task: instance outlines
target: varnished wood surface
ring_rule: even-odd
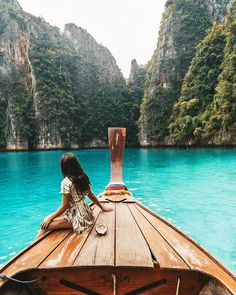
[[[84,232],[80,234],[73,233],[73,232],[47,257],[39,266],[41,268],[66,267],[64,266],[68,267],[73,265],[84,244],[86,240],[90,234],[91,230],[93,230],[93,227],[88,229]],[[94,208],[93,213],[96,221],[101,211],[101,209],[97,207]]]
[[[81,267],[109,267],[117,269],[127,267],[135,269],[141,268],[152,269],[156,260],[161,270],[168,269],[173,271],[186,270],[189,274],[192,270],[204,273],[217,279],[225,285],[232,293],[236,292],[236,281],[232,274],[217,262],[204,250],[174,227],[153,212],[136,202],[108,202],[105,206],[111,206],[114,210],[110,212],[101,212],[100,208],[94,205],[94,214],[96,222],[93,227],[78,235],[69,230],[63,230],[55,231],[51,233],[17,258],[7,265],[0,273],[8,276],[12,276],[28,269],[47,269],[72,268],[77,269]],[[108,230],[105,236],[99,236],[96,232],[95,227],[100,223],[106,223]]]
[[[121,268],[117,269],[105,267],[100,267],[96,269],[92,267],[71,269],[51,270],[47,269],[43,270],[37,270],[30,273],[30,275],[25,277],[25,279],[33,279],[42,277],[46,278],[39,284],[41,288],[46,291],[48,295],[57,294],[63,295],[74,294],[86,294],[74,289],[73,286],[85,287],[91,291],[104,295],[113,295],[114,286],[113,283],[113,276],[115,275],[117,284],[116,285],[116,295],[121,295],[130,294],[136,290],[146,287],[161,280],[163,283],[156,287],[152,287],[144,292],[137,292],[133,294],[175,295],[176,293],[178,278],[180,278],[180,282],[179,295],[196,295],[209,281],[210,279],[197,272],[179,271],[174,272],[169,270],[160,270],[157,264],[155,264],[153,269],[145,269],[141,268],[137,269],[127,268]],[[64,283],[63,282],[68,282],[73,288]],[[36,283],[35,288],[38,287]]]
[[[129,205],[129,208],[133,215],[141,230],[144,235],[151,250],[156,260],[162,268],[171,268],[175,269],[175,268],[179,269],[180,268],[189,270],[190,269],[187,264],[183,261],[182,257],[173,249],[167,240],[163,239],[163,237],[152,225],[135,206]]]
[[[117,268],[130,267],[134,269],[141,268],[152,269],[156,260],[161,270],[167,269],[175,271],[181,270],[201,272],[218,279],[221,282],[233,293],[236,289],[236,282],[234,277],[199,246],[160,217],[145,207],[140,205],[136,202],[129,203],[121,202],[108,202],[107,206],[111,206],[114,210],[110,212],[101,212],[100,208],[95,206],[94,213],[96,221],[93,227],[79,235],[69,230],[62,230],[53,232],[32,247],[3,269],[0,273],[10,276],[28,269],[50,269],[88,267],[108,267]],[[96,233],[95,226],[100,223],[106,223],[108,230],[105,236],[100,236]]]
[[[71,231],[72,230],[59,230],[61,231],[56,231],[52,233],[51,233],[34,246],[27,251],[21,255],[7,267],[3,267],[3,271],[0,271],[0,274],[3,274],[7,276],[12,276],[16,273],[23,270],[37,268],[41,262],[49,256],[60,243],[66,239],[69,235]]]
[[[164,223],[163,219],[143,206],[138,204],[133,205],[138,209],[153,226],[163,237],[180,257],[181,257],[190,268],[190,269],[202,272],[211,276],[218,279],[222,283],[233,293],[231,294],[236,294],[236,279],[234,275],[222,265],[209,253],[188,237],[171,225],[166,221]]]
[[[150,251],[148,246],[144,238],[143,234],[140,230],[127,205],[128,204],[116,203],[116,246],[115,266],[127,266],[134,267],[138,266],[147,267],[153,267],[153,263]]]
[[[126,129],[124,128],[109,128],[108,131],[109,144],[110,152],[110,156],[111,162],[110,160],[111,165],[110,182],[123,182],[122,168],[123,166],[124,150],[126,133]]]
[[[96,266],[96,265],[114,266],[115,248],[115,204],[108,204],[114,210],[108,213],[104,212],[101,212],[97,220],[96,224],[107,224],[108,232],[103,236],[98,236],[96,231],[96,227],[93,228],[80,253],[75,261],[74,266]]]

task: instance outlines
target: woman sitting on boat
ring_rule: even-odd
[[[94,218],[92,210],[85,200],[86,194],[91,200],[94,203],[104,211],[107,212],[113,209],[106,207],[102,205],[92,191],[90,186],[90,182],[88,177],[83,170],[74,154],[70,153],[67,153],[62,156],[60,164],[61,164],[61,170],[64,178],[61,184],[62,203],[60,207],[53,213],[49,215],[45,218],[41,224],[41,230],[37,233],[36,239],[43,235],[46,231],[50,230],[63,229],[73,228],[74,232],[80,233],[90,227],[94,222]]]

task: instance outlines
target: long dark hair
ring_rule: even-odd
[[[61,163],[61,170],[64,177],[68,177],[72,182],[75,186],[77,193],[83,193],[89,190],[90,188],[90,181],[88,177],[84,171],[79,163],[78,159],[76,157],[73,153],[65,153],[61,158],[60,165]]]

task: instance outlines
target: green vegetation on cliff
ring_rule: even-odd
[[[42,19],[39,24],[40,29],[37,33],[37,38],[31,38],[30,47],[30,55],[29,57],[33,68],[36,81],[37,98],[36,108],[38,113],[40,114],[37,119],[40,125],[51,126],[46,129],[55,129],[60,136],[65,147],[69,147],[71,142],[75,142],[79,135],[79,124],[73,120],[80,111],[80,106],[76,102],[74,97],[73,84],[71,73],[71,68],[74,62],[73,50],[61,36],[59,30],[48,26]]]
[[[8,2],[3,1],[0,6],[0,19],[2,20],[0,23],[0,36],[3,40],[0,53],[0,113],[1,117],[0,128],[0,148],[5,148],[9,140],[11,143],[13,136],[18,144],[22,144],[24,141],[28,141],[29,146],[32,146],[35,132],[35,113],[33,107],[33,97],[29,87],[27,79],[24,72],[27,71],[28,64],[17,60],[18,53],[15,48],[12,42],[14,37],[16,38],[21,51],[25,55],[23,43],[25,40],[25,34],[22,32],[27,28],[28,22],[28,17],[21,14],[20,6],[13,1]],[[19,30],[19,34],[9,34],[9,19],[13,20],[11,26]],[[9,65],[9,56],[6,60],[6,51],[11,49],[11,47],[15,54],[11,58],[11,65]],[[4,42],[6,42],[8,46],[4,46]]]
[[[223,53],[226,41],[225,31],[223,25],[215,24],[209,31],[207,35],[202,42],[198,45],[196,54],[192,61],[191,65],[184,79],[182,87],[181,95],[177,103],[176,102],[173,109],[172,120],[173,121],[170,125],[170,137],[176,144],[184,144],[195,141],[201,142],[203,129],[210,114],[210,106],[213,100],[218,77],[220,73],[220,67],[223,60]]]
[[[206,29],[210,27],[211,23],[209,13],[203,1],[183,1],[178,0],[167,2],[165,11],[163,15],[162,23],[159,35],[157,48],[148,66],[147,75],[147,79],[145,87],[145,92],[141,107],[141,116],[140,120],[141,136],[141,142],[146,140],[148,144],[157,144],[163,141],[168,134],[168,127],[174,102],[176,102],[180,95],[183,78],[187,71],[195,52],[195,47],[206,34]]]
[[[221,69],[221,73],[219,77],[219,82],[216,88],[216,93],[210,111],[210,115],[204,131],[206,132],[206,136],[214,143],[215,142],[218,144],[236,144],[236,1],[234,1],[227,18],[226,27],[226,36],[227,43],[224,52],[224,58]]]
[[[226,23],[222,25],[215,24],[209,31],[207,36],[199,45],[196,53],[188,72],[185,77],[183,85],[180,99],[174,106],[172,121],[170,125],[170,138],[175,144],[186,145],[206,145],[210,144],[217,145],[228,145],[235,144],[236,135],[236,92],[235,90],[236,76],[236,2],[235,0],[227,17]]]
[[[1,117],[5,117],[0,124],[0,147],[12,149],[43,148],[82,146],[99,146],[107,141],[107,128],[113,126],[126,126],[129,134],[127,140],[128,144],[137,144],[137,129],[133,135],[138,105],[134,104],[135,98],[128,87],[114,59],[108,49],[100,45],[84,30],[72,24],[67,25],[65,34],[61,34],[58,28],[51,26],[42,19],[26,13],[16,5],[8,5],[0,0],[0,28],[0,39],[3,45],[0,55],[0,78],[1,83],[0,104]]]
[[[131,67],[130,76],[127,83],[128,90],[130,99],[129,102],[127,109],[129,112],[128,116],[129,118],[129,126],[130,126],[128,131],[132,134],[132,144],[133,144],[137,145],[139,141],[138,134],[138,122],[140,115],[140,106],[144,93],[144,86],[146,75],[146,66],[140,65],[138,65],[136,60],[134,58],[131,63]],[[127,136],[129,136],[128,133]]]
[[[227,5],[232,0],[168,0],[165,7],[157,47],[147,67],[139,66],[134,59],[132,63],[130,79],[126,83],[116,62],[108,49],[97,43],[87,31],[72,24],[66,25],[63,35],[56,27],[51,26],[42,19],[33,16],[23,11],[16,0],[0,0],[0,145],[0,149],[68,148],[76,146],[101,146],[107,143],[107,128],[111,126],[123,126],[127,128],[127,145],[137,145],[140,138],[141,145],[167,145],[236,144],[236,54],[235,50],[236,38],[236,0],[231,9],[225,23],[219,24],[214,21],[223,21]]]
[[[27,90],[26,83],[27,83],[24,78],[23,71],[19,70],[16,70],[11,73],[9,80],[3,81],[3,83],[5,98],[8,101],[7,110],[8,113],[14,113],[14,119],[12,120],[5,114],[5,130],[6,140],[8,140],[8,134],[13,132],[15,137],[17,138],[21,137],[21,141],[27,140],[30,148],[33,145],[36,128],[35,121],[35,112],[33,106],[33,97],[31,93]],[[11,126],[15,123],[17,127]]]

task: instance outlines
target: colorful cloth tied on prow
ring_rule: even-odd
[[[125,187],[124,183],[109,183],[106,188],[103,194],[106,195],[122,194],[126,194],[131,195],[131,194],[128,190],[126,186]]]

